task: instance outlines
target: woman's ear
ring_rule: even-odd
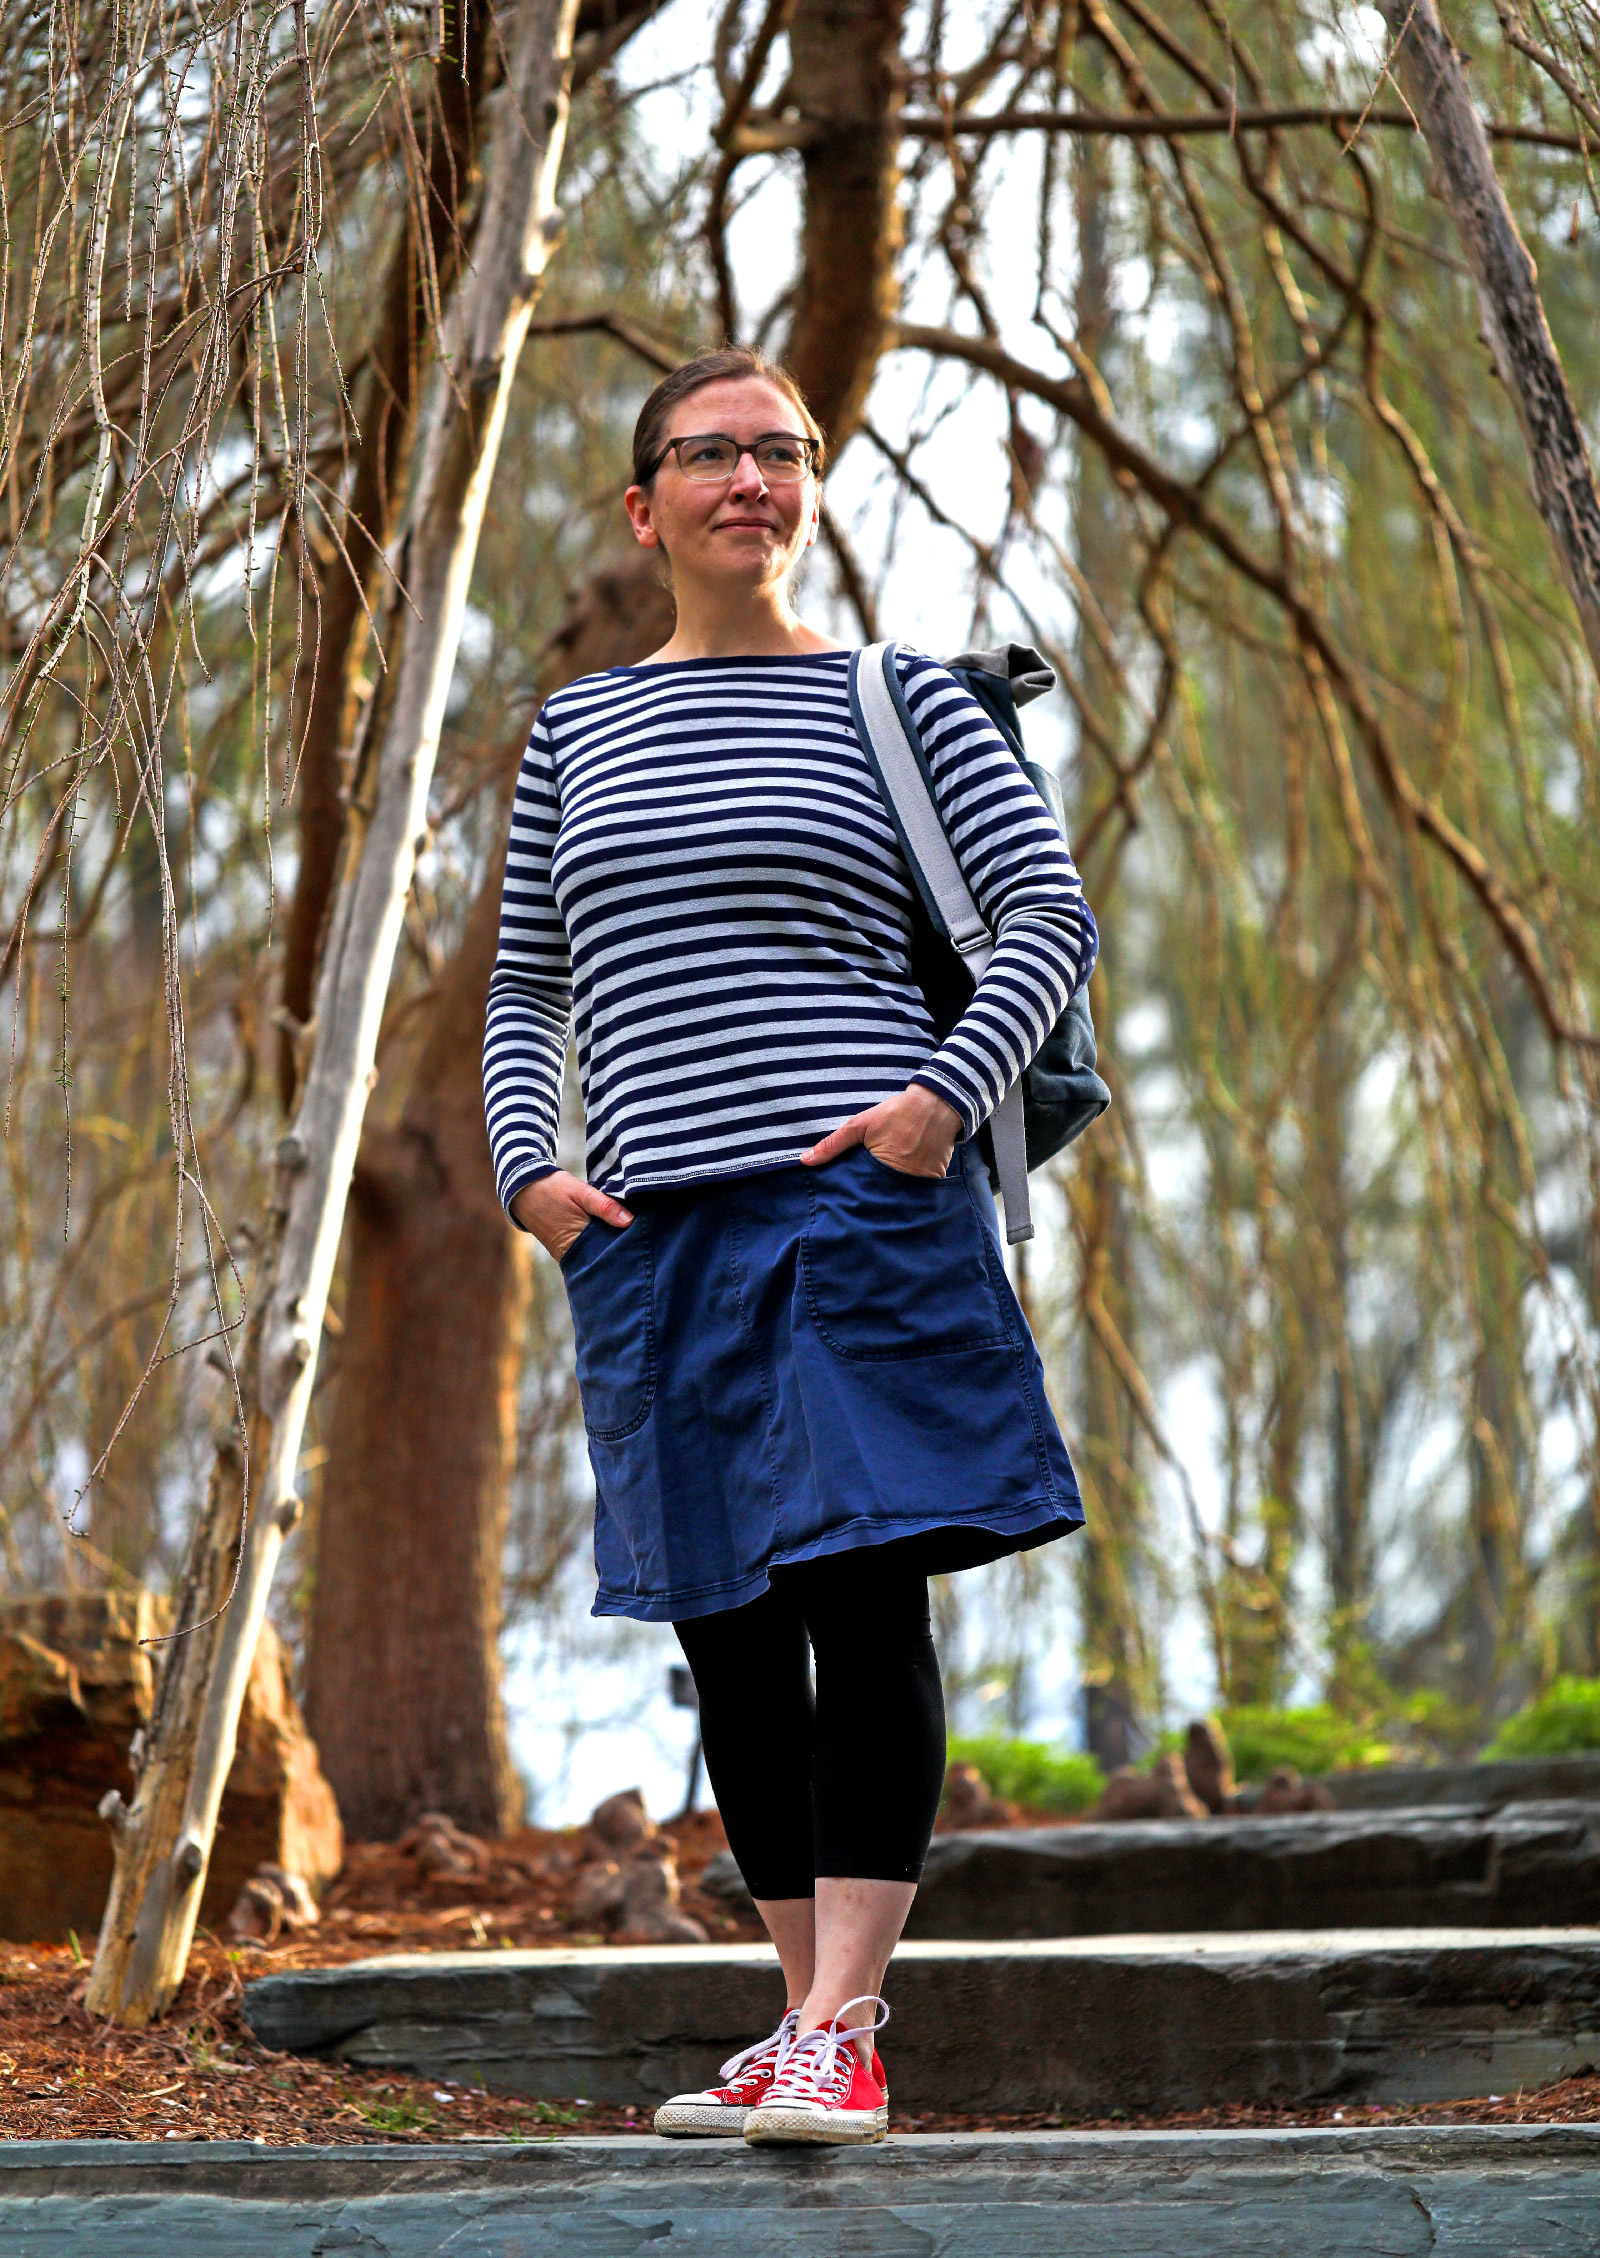
[[[647,548],[660,547],[660,535],[653,522],[652,498],[647,489],[636,484],[630,486],[625,492],[624,503],[639,544]]]

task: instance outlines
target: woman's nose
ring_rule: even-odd
[[[766,484],[752,454],[744,453],[740,456],[730,483],[730,492],[744,498],[752,498],[763,494],[767,491]]]

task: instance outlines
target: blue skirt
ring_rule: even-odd
[[[1079,1487],[1046,1396],[1039,1356],[1004,1270],[993,1200],[976,1146],[959,1146],[943,1181],[897,1173],[859,1146],[824,1168],[791,1167],[628,1198],[635,1221],[621,1230],[594,1218],[563,1257],[590,1457],[596,1484],[597,1615],[680,1621],[746,1603],[766,1590],[770,1568],[859,1547],[910,1543],[926,1573],[944,1573],[1040,1544],[1083,1524]]]

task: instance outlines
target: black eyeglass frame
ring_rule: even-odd
[[[803,448],[805,455],[805,470],[802,475],[816,475],[820,443],[808,435],[784,431],[771,431],[760,434],[754,442],[739,442],[734,435],[723,432],[706,432],[680,435],[667,441],[644,475],[646,479],[654,479],[670,453],[676,457],[681,474],[688,478],[678,451],[683,445],[710,440],[724,441],[736,448],[735,462],[725,475],[730,479],[737,474],[739,461],[748,453],[754,462],[756,448],[772,440],[786,440]],[[766,475],[757,461],[756,467],[765,481]],[[707,485],[716,481],[704,480]]]

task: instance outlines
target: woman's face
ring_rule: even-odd
[[[624,500],[641,546],[662,548],[671,561],[675,583],[741,584],[753,592],[782,583],[816,536],[821,487],[815,477],[768,484],[750,454],[742,454],[732,476],[710,484],[687,479],[669,451],[648,487],[630,486]],[[789,395],[763,378],[739,378],[708,384],[674,405],[663,440],[718,431],[748,443],[773,432],[804,436],[804,426]]]

